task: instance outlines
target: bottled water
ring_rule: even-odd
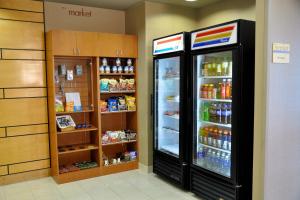
[[[212,151],[210,148],[207,152],[206,159],[205,158],[206,166],[204,166],[208,169],[211,169],[212,167],[212,161],[211,163],[212,159]]]
[[[227,176],[230,176],[231,162],[230,154],[227,154],[224,161],[224,172],[226,173],[223,173]]]
[[[221,163],[222,163],[221,159],[221,155],[220,151],[217,151],[215,160],[216,172],[220,173],[221,171]]]
[[[205,165],[204,164],[205,152],[203,147],[201,145],[198,149],[197,158],[197,163],[201,166]]]

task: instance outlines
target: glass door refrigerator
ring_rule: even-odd
[[[188,176],[187,172],[188,168],[187,164],[189,159],[188,158],[187,142],[188,138],[186,130],[187,118],[187,104],[185,104],[187,101],[187,62],[189,58],[186,52],[190,45],[189,44],[190,40],[187,33],[181,33],[156,39],[153,42],[153,62],[154,66],[153,99],[153,129],[154,133],[153,168],[153,172],[168,179],[186,189],[188,182]]]
[[[192,141],[193,147],[191,153],[190,182],[191,190],[205,200],[251,200],[252,184],[253,135],[254,89],[254,69],[255,23],[251,21],[238,20],[227,23],[191,32],[191,56],[193,64],[192,75],[192,110],[193,115],[192,126]]]

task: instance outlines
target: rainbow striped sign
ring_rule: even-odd
[[[154,41],[153,48],[153,55],[156,55],[168,53],[180,51],[184,50],[184,36],[181,32],[181,34],[179,34],[167,37],[160,39]]]
[[[192,33],[191,40],[191,48],[192,50],[203,49],[213,47],[228,45],[237,43],[237,30],[238,24],[236,23],[231,23],[233,24],[228,24],[226,25],[213,28],[196,32]]]

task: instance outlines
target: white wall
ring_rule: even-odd
[[[76,5],[56,3],[50,2],[45,2],[45,17],[46,31],[57,29],[75,30],[82,31],[102,32],[117,33],[125,33],[125,11],[107,9],[99,8],[88,7]],[[91,16],[79,16],[69,15],[69,10],[76,11],[80,11],[76,13],[79,15],[83,8],[84,13],[85,12],[91,13]]]
[[[299,57],[300,53],[300,28],[299,24],[300,14],[300,0],[272,0],[267,3],[268,22],[267,24],[268,46],[267,68],[268,72],[267,81],[267,121],[265,155],[265,181],[264,200],[300,200],[300,120],[300,61]],[[272,53],[271,50],[273,42],[291,43],[291,62],[288,64],[275,64],[271,62]]]

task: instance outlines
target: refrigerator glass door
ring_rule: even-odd
[[[160,151],[179,158],[179,132],[180,110],[180,57],[171,57],[173,58],[155,59],[155,106],[154,110],[155,114],[155,148]]]
[[[226,52],[213,53],[194,56],[194,68],[195,72],[194,87],[194,102],[195,107],[194,120],[196,121],[194,129],[193,164],[226,177],[231,178],[231,162],[232,158],[231,147],[231,120],[232,112],[231,113],[232,104],[232,51],[224,51]]]

